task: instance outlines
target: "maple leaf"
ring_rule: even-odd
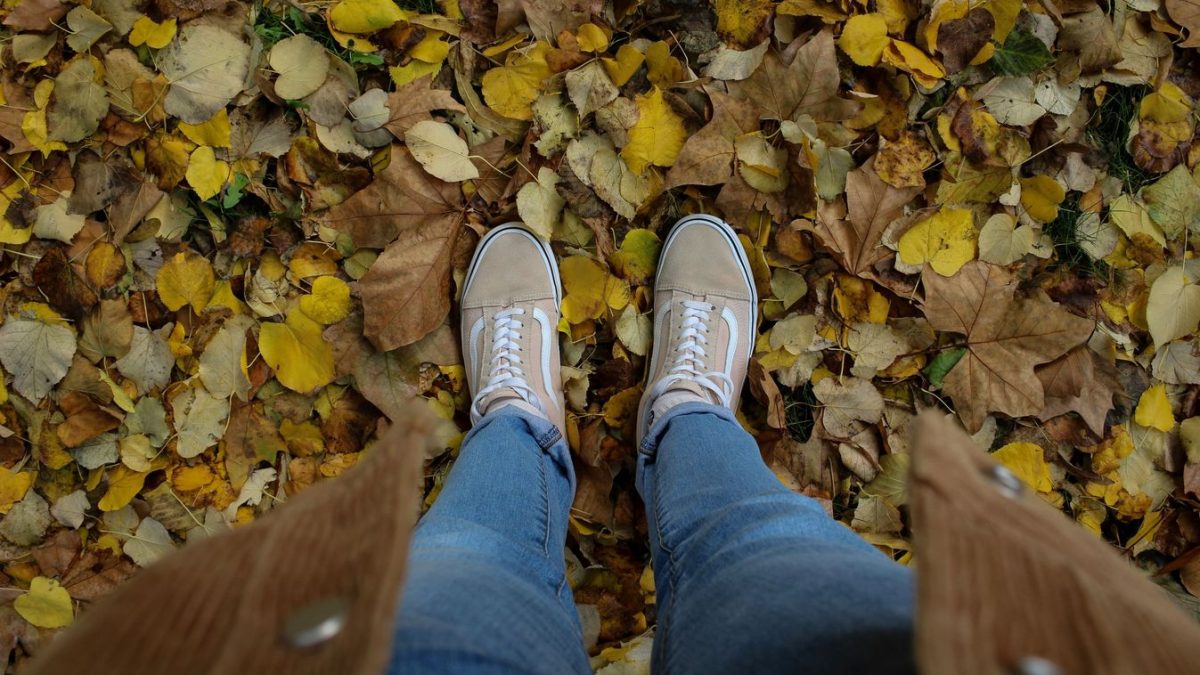
[[[465,112],[466,108],[462,104],[455,100],[449,91],[431,88],[432,78],[427,76],[398,88],[387,97],[388,120],[382,125],[398,138],[403,138],[408,129],[420,121],[432,119],[431,112],[435,110],[445,110]]]
[[[1091,430],[1100,437],[1104,436],[1106,416],[1113,406],[1113,397],[1121,388],[1114,365],[1086,346],[1078,346],[1058,359],[1037,368],[1037,376],[1043,386],[1045,397],[1045,407],[1038,415],[1039,419],[1047,420],[1067,412],[1077,412]]]
[[[428,176],[404,146],[393,146],[390,164],[371,185],[328,213],[323,220],[326,224],[350,233],[357,243],[387,247],[360,281],[366,335],[384,352],[416,341],[440,324],[450,309],[450,286],[453,255],[465,218],[465,205],[459,187]]]
[[[665,187],[670,188],[685,184],[700,185],[722,184],[732,178],[736,156],[735,142],[738,137],[758,129],[757,110],[751,103],[706,88],[713,110],[711,119],[700,131],[690,136],[687,140],[667,175]]]
[[[859,108],[859,103],[838,97],[839,76],[832,32],[826,29],[810,39],[804,40],[794,52],[791,61],[786,63],[780,54],[769,50],[762,64],[749,79],[730,84],[731,94],[742,100],[754,102],[761,110],[761,118],[768,119],[797,121],[806,115],[817,121],[840,121],[850,118]],[[791,52],[797,43],[793,42],[786,51]]]
[[[897,188],[884,182],[874,170],[873,159],[847,174],[846,200],[848,212],[843,215],[834,204],[823,204],[816,221],[814,231],[823,244],[835,254],[849,273],[864,277],[874,277],[874,264],[892,255],[888,249],[880,245],[881,237],[886,229],[921,190],[916,187]]]
[[[1014,298],[1016,286],[1011,276],[1001,268],[976,261],[966,264],[954,277],[944,277],[926,268],[921,277],[927,293],[922,308],[931,325],[937,330],[950,331],[966,336],[967,352],[945,378],[944,386],[969,432],[979,431],[988,412],[1001,412],[1014,417],[1040,414],[1045,405],[1045,393],[1034,367],[1058,358],[1087,339],[1094,327],[1093,322],[1073,315],[1043,297],[1020,300]]]

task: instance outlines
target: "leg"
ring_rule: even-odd
[[[912,671],[912,618],[914,594],[910,571],[890,560],[826,514],[814,501],[789,491],[762,462],[754,440],[739,427],[730,410],[706,403],[687,403],[666,412],[643,442],[639,463],[638,488],[647,504],[659,605],[659,632],[656,636],[654,662],[660,673],[744,672],[901,673]]]
[[[400,607],[392,672],[425,673],[503,672],[590,673],[582,643],[582,632],[570,589],[566,586],[563,549],[575,481],[567,449],[557,427],[545,420],[509,407],[488,416],[471,431],[437,501],[416,527],[410,552],[409,573]]]
[[[481,242],[469,267],[463,290],[461,324],[467,380],[472,393],[471,418],[474,425],[436,503],[416,527],[410,552],[409,573],[399,613],[392,673],[590,673],[580,622],[566,579],[563,551],[576,480],[563,433],[565,415],[556,331],[562,297],[553,255],[548,245],[518,225],[495,227]]]

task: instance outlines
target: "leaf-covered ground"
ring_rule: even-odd
[[[942,409],[1054,506],[1149,570],[1184,603],[1200,591],[1200,342],[1200,275],[1191,238],[1200,232],[1200,143],[1195,139],[1200,14],[1194,0],[1024,2],[1017,0],[734,1],[366,0],[262,5],[218,0],[3,0],[0,89],[0,365],[0,651],[8,673],[95,600],[160,556],[191,541],[256,519],[311,485],[351,468],[412,395],[442,415],[445,452],[427,459],[427,504],[435,500],[468,422],[455,323],[456,297],[472,247],[490,225],[519,218],[555,245],[566,291],[561,328],[570,429],[579,480],[566,555],[597,667],[623,660],[642,662],[655,611],[642,506],[633,487],[633,417],[650,341],[651,287],[660,238],[681,213],[716,212],[736,226],[752,262],[763,309],[742,420],[778,477],[904,563],[911,557],[904,487],[908,423],[919,409]]]

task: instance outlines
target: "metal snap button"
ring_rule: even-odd
[[[307,648],[326,642],[340,633],[345,626],[351,604],[350,599],[344,596],[335,596],[318,600],[292,613],[285,622],[283,628],[283,637],[288,644],[297,648]]]
[[[1016,675],[1063,675],[1062,669],[1055,663],[1045,658],[1034,656],[1026,656],[1019,660],[1014,667],[1012,672]]]

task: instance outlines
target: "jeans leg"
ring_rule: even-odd
[[[399,610],[391,673],[590,673],[578,615],[565,576],[564,548],[568,515],[576,483],[567,446],[556,427],[542,419],[508,407],[485,417],[468,435],[439,497],[414,530],[404,591]]]
[[[741,429],[728,409],[698,403],[679,406],[656,423],[639,454],[638,488],[647,506],[659,609],[653,661],[657,673],[796,673],[905,673],[913,671],[912,640],[913,586],[910,571],[890,560],[845,527],[827,516],[815,501],[789,491],[763,463],[754,440]]]

